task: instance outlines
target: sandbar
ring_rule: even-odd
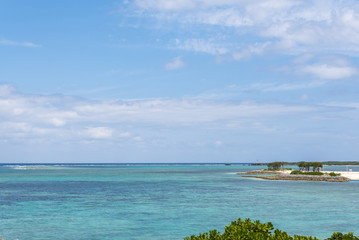
[[[330,174],[318,175],[314,175],[294,174],[290,174],[291,170],[272,171],[260,170],[256,170],[245,173],[236,173],[242,175],[242,177],[251,177],[264,179],[269,180],[278,180],[301,181],[316,181],[339,182],[347,182],[350,180],[357,180],[356,177],[357,177],[359,181],[359,172],[342,172],[346,174],[342,174],[339,176],[335,176],[335,177],[328,175]],[[329,172],[322,172],[325,173],[331,173]],[[341,172],[335,172],[338,173],[343,173]],[[348,177],[346,176],[349,175]]]

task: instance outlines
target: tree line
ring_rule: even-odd
[[[299,167],[300,171],[310,171],[310,168],[312,168],[313,172],[318,172],[323,168],[323,164],[320,162],[306,162],[302,161],[304,162],[300,162],[296,165]]]
[[[282,168],[284,164],[284,162],[271,162],[273,163],[268,163],[267,166],[269,170],[278,170],[282,169]]]
[[[318,172],[323,168],[323,164],[320,162],[306,162],[302,161],[302,162],[297,163],[298,168],[299,166],[300,171],[310,171],[311,168],[313,172]],[[270,162],[272,163],[268,163],[267,166],[269,170],[278,170],[282,169],[286,162]]]

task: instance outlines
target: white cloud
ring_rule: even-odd
[[[135,1],[138,6],[145,9],[152,9],[169,10],[173,10],[190,9],[196,6],[195,5],[192,0],[173,1],[153,0],[138,0],[136,1]]]
[[[222,141],[215,141],[215,144],[214,142],[215,146],[219,147],[223,145]]]
[[[119,135],[121,137],[130,137],[131,135],[131,133],[129,132],[120,132]]]
[[[319,78],[324,79],[338,79],[347,78],[351,77],[357,73],[357,71],[355,68],[348,66],[337,66],[325,64],[312,64],[314,65],[310,65],[302,67],[301,71],[305,73],[307,73]]]
[[[264,92],[270,92],[287,91],[291,91],[295,90],[313,88],[318,87],[323,85],[327,82],[323,81],[310,81],[312,82],[308,82],[296,84],[291,83],[279,84],[255,84],[251,86],[254,88],[260,90]]]
[[[16,122],[2,121],[0,124],[1,138],[20,139],[29,139],[46,137],[53,138],[57,135],[56,130],[49,128],[44,127],[34,126],[27,122],[22,121]]]
[[[332,0],[258,0],[250,1],[246,0],[238,1],[232,0],[222,1],[186,0],[182,1],[166,0],[137,0],[134,5],[142,11],[140,17],[145,16],[158,19],[162,24],[171,20],[180,24],[181,29],[190,29],[187,36],[191,36],[191,32],[202,31],[203,39],[211,38],[211,41],[199,40],[195,38],[181,39],[178,48],[187,50],[198,51],[218,55],[229,52],[238,54],[238,48],[243,49],[244,39],[248,42],[244,45],[251,45],[257,42],[272,42],[271,47],[266,49],[276,50],[282,54],[291,54],[299,52],[337,52],[357,55],[359,51],[359,44],[357,40],[359,36],[359,2],[351,0],[340,1]],[[236,57],[242,60],[243,57]]]
[[[58,118],[54,118],[50,119],[50,121],[53,125],[58,127],[63,126],[66,124],[66,121],[62,119]]]
[[[142,142],[143,140],[143,138],[139,136],[137,136],[132,139],[137,142]]]
[[[138,135],[131,134],[132,130],[124,126],[134,126],[143,124],[151,126],[170,126],[174,127],[183,126],[191,127],[196,126],[200,127],[209,126],[220,128],[233,121],[247,121],[258,118],[270,118],[290,114],[301,114],[316,111],[314,107],[277,104],[268,104],[252,102],[225,102],[192,98],[184,99],[158,99],[108,100],[96,101],[80,99],[66,96],[25,95],[14,91],[8,92],[0,97],[0,121],[2,136],[17,136],[29,138],[42,136],[46,137],[66,139],[80,139],[84,137],[98,139],[124,139]],[[89,127],[84,131],[82,126],[101,126],[99,127]],[[11,87],[5,87],[0,85],[0,89],[6,89]]]
[[[234,60],[240,60],[249,58],[253,55],[259,55],[263,53],[271,44],[271,42],[267,42],[263,43],[258,43],[251,45],[247,46],[246,48],[241,50],[242,51],[237,51],[233,52],[232,56]]]
[[[85,132],[86,135],[91,138],[100,139],[107,139],[112,137],[113,131],[113,130],[107,127],[89,127]]]
[[[28,42],[20,42],[12,41],[4,39],[0,39],[0,45],[14,46],[27,47],[33,48],[40,47],[40,45],[34,43]]]
[[[14,92],[14,88],[12,86],[8,85],[0,85],[0,98],[3,97],[5,97],[9,95]]]
[[[314,110],[308,107],[294,106],[288,106],[273,104],[260,104],[245,102],[236,104],[226,103],[216,103],[199,100],[183,99],[150,99],[146,100],[141,100],[114,102],[110,102],[106,101],[102,102],[83,104],[76,106],[74,110],[75,111],[87,121],[114,123],[119,122],[128,122],[139,123],[143,122],[155,124],[180,124],[191,125],[200,123],[213,122],[221,120],[225,121],[233,118],[252,117],[263,115],[273,115],[284,114],[292,112],[310,111]]]
[[[253,25],[253,23],[251,19],[243,15],[240,11],[240,10],[233,8],[229,8],[227,9],[221,9],[213,11],[203,12],[201,12],[194,16],[189,16],[185,19],[189,22],[195,22],[203,24],[214,25],[224,26],[229,27],[236,27],[249,26]]]
[[[200,39],[189,39],[182,41],[178,39],[176,39],[175,43],[175,47],[179,49],[181,49],[189,51],[202,52],[214,55],[222,55],[226,53],[227,53],[227,49],[223,47],[217,45],[210,40]]]
[[[196,98],[201,99],[222,100],[243,98],[243,95],[250,93],[260,93],[281,92],[294,91],[298,90],[316,88],[324,85],[328,83],[326,80],[314,80],[316,81],[302,82],[284,83],[264,82],[260,82],[246,86],[231,85],[224,88],[216,89],[205,92]]]
[[[327,113],[336,113],[344,110],[339,104],[336,110],[333,106],[285,104],[275,103],[264,103],[240,101],[232,101],[198,98],[154,99],[106,100],[88,100],[65,96],[27,95],[13,91],[0,98],[0,141],[31,141],[31,140],[64,144],[91,141],[103,141],[107,144],[114,142],[119,145],[128,144],[149,144],[154,141],[168,141],[163,136],[170,138],[169,132],[178,130],[208,132],[227,129],[246,132],[270,133],[279,128],[272,124],[277,122],[280,126],[282,122],[291,121],[285,119],[299,119],[315,115],[320,116]],[[271,85],[251,86],[261,91],[278,91],[292,87],[288,86]],[[216,137],[210,140],[212,145],[218,141],[216,145],[220,145],[221,140]]]
[[[176,70],[181,68],[184,67],[185,63],[183,62],[182,57],[177,57],[173,59],[172,59],[168,62],[166,63],[165,68],[168,70]]]
[[[226,6],[234,4],[238,4],[239,1],[233,0],[183,0],[179,1],[175,0],[136,0],[135,3],[138,7],[145,9],[153,9],[167,11],[189,10],[194,9],[205,9],[211,7],[222,6]]]
[[[299,98],[304,101],[309,99],[309,98],[307,94],[304,94]]]

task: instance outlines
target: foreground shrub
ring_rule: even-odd
[[[212,230],[207,233],[201,233],[197,236],[193,235],[190,237],[186,237],[185,240],[319,240],[318,238],[309,236],[301,236],[299,235],[289,236],[286,232],[276,229],[272,234],[273,226],[271,222],[265,223],[261,223],[258,220],[253,222],[248,218],[243,221],[240,218],[236,221],[232,221],[231,225],[225,227],[225,231],[222,234],[216,230]],[[325,240],[359,240],[359,238],[354,236],[353,233],[344,234],[340,233],[334,233],[331,237]]]
[[[333,172],[330,172],[329,175],[333,177],[338,176],[340,176],[340,173],[337,174]]]
[[[333,233],[333,235],[329,238],[325,240],[358,240],[359,238],[353,235],[355,234],[351,232],[352,233],[344,234],[340,233],[336,232],[337,233]]]

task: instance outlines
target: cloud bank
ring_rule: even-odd
[[[243,53],[247,55],[263,54],[268,51],[286,51],[286,54],[295,54],[309,52],[324,53],[343,53],[351,55],[358,55],[359,45],[357,40],[359,36],[359,2],[351,0],[338,1],[332,0],[298,0],[230,1],[214,1],[188,0],[184,1],[160,0],[136,0],[132,7],[138,9],[141,17],[155,18],[163,24],[169,21],[179,25],[180,31],[186,32],[187,38],[176,39],[174,47],[216,55],[233,55],[235,60],[241,60]],[[204,38],[190,37],[199,31]]]
[[[187,161],[195,161],[194,156],[202,151],[213,154],[218,150],[232,152],[230,158],[234,160],[237,154],[251,159],[259,156],[258,149],[262,150],[284,144],[295,139],[295,144],[289,143],[288,147],[297,149],[299,144],[309,141],[327,139],[340,143],[347,139],[355,140],[357,133],[350,128],[359,121],[359,102],[336,102],[306,105],[297,104],[267,103],[252,101],[236,101],[208,98],[202,96],[190,98],[122,99],[93,100],[63,95],[31,95],[17,92],[14,88],[8,85],[0,85],[0,140],[3,151],[14,149],[8,157],[19,154],[23,157],[19,161],[27,160],[26,149],[33,149],[28,161],[35,161],[39,154],[53,154],[53,150],[61,152],[56,161],[64,161],[60,158],[66,155],[70,161],[75,161],[71,154],[77,154],[87,158],[78,161],[98,161],[99,156],[106,154],[109,161],[118,161],[122,158],[129,162],[135,155],[136,161],[147,161],[149,156],[158,156],[153,161],[165,161],[169,156],[172,161],[186,161],[180,157],[187,152],[191,156]],[[272,86],[255,86],[263,91],[281,91],[284,89],[270,89]],[[265,158],[273,158],[273,150]],[[214,155],[210,157],[222,159],[223,156]],[[342,128],[342,122],[346,123],[347,129]],[[168,157],[161,158],[161,153]],[[341,135],[336,134],[340,129]],[[245,154],[243,148],[247,149]]]
[[[264,124],[273,120],[295,117],[300,118],[307,115],[333,111],[333,107],[283,104],[276,103],[238,102],[195,98],[161,99],[97,100],[90,100],[61,95],[29,95],[16,92],[10,85],[0,85],[0,125],[2,133],[2,139],[13,140],[49,137],[55,141],[59,139],[76,139],[80,140],[91,139],[119,139],[140,137],[133,134],[128,126],[150,126],[154,129],[165,127],[170,128],[182,127],[186,128],[219,129],[243,129],[255,122]],[[270,86],[261,87],[269,90]]]

